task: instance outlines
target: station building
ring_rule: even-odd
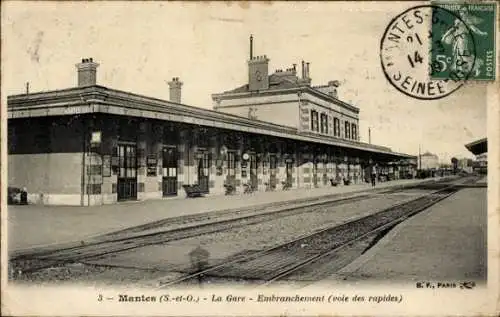
[[[268,75],[268,57],[250,57],[249,62],[249,83],[231,91],[213,95],[215,110],[210,110],[181,104],[182,81],[176,77],[169,82],[170,100],[163,100],[108,88],[95,83],[98,65],[92,58],[84,59],[77,66],[78,87],[42,92],[8,96],[8,185],[27,189],[29,203],[84,206],[115,203],[119,201],[185,197],[184,185],[195,185],[208,195],[226,195],[228,185],[241,194],[247,186],[256,191],[284,190],[291,188],[309,188],[331,186],[333,181],[340,186],[365,182],[365,170],[376,163],[381,173],[391,173],[393,180],[414,173],[416,156],[393,152],[390,148],[359,142],[359,109],[338,99],[336,92],[338,82],[333,81],[324,86],[311,87],[307,64],[303,62],[302,77],[296,77],[296,67]]]

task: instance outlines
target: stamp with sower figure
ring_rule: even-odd
[[[455,72],[469,73],[469,80],[495,80],[495,73],[496,69],[495,60],[495,28],[496,4],[492,3],[435,3],[435,5],[454,13],[458,16],[453,19],[450,15],[442,15],[438,18],[443,19],[443,23],[433,23],[432,32],[432,44],[431,51],[432,55],[431,68],[431,77],[437,79],[450,78]]]
[[[472,20],[465,12],[455,12],[439,5],[420,5],[408,9],[392,19],[388,25],[381,39],[380,54],[382,69],[388,81],[399,91],[413,98],[426,100],[433,99],[439,99],[449,95],[464,85],[467,80],[476,79],[487,79],[486,74],[494,79],[494,62],[489,60],[488,50],[483,51],[487,46],[494,47],[494,31],[490,37],[492,45],[482,42],[478,44],[477,36],[484,40],[488,40],[486,32],[469,26]],[[495,17],[495,6],[490,4],[483,4],[492,7],[491,16]],[[489,25],[494,26],[494,20]],[[478,53],[478,46],[482,51]]]

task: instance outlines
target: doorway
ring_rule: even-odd
[[[176,146],[170,146],[168,147],[164,147],[162,153],[162,191],[164,197],[173,196],[177,196],[177,180],[178,158],[178,152]]]
[[[253,153],[251,154],[250,155],[250,184],[252,188],[252,190],[257,190],[258,186],[257,167],[257,160],[256,155],[257,154]]]
[[[293,179],[293,163],[291,160],[287,160],[286,163],[286,183],[289,188],[291,188],[293,184],[292,177]]]
[[[314,187],[318,187],[318,164],[315,159],[313,163],[313,183]]]
[[[117,198],[119,201],[124,200],[133,200],[137,199],[137,165],[136,144],[126,144],[122,143],[118,145],[118,158],[119,166],[118,170],[117,193],[118,197]]]
[[[209,193],[209,174],[210,160],[209,153],[205,152],[203,152],[198,154],[198,184],[202,193]]]
[[[270,155],[270,188],[274,190],[276,188],[277,184],[277,159],[276,155],[272,154],[274,155]]]

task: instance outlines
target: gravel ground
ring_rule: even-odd
[[[327,256],[304,268],[295,272],[291,275],[283,279],[287,281],[295,281],[316,282],[325,278],[331,276],[331,272],[335,272],[344,267],[360,256],[380,238],[378,234],[373,234],[353,244],[348,248],[342,250],[330,256]]]
[[[161,245],[146,246],[135,250],[124,252],[92,263],[109,264],[120,266],[131,265],[146,268],[153,268],[163,270],[190,271],[191,266],[189,252],[199,245],[210,253],[209,261],[211,265],[225,261],[230,257],[240,254],[269,248],[295,239],[299,236],[307,234],[325,227],[346,222],[350,219],[368,215],[401,202],[411,200],[415,198],[410,196],[396,197],[389,195],[381,195],[374,198],[329,208],[322,207],[313,212],[284,217],[271,221],[220,232],[198,236]]]
[[[19,282],[54,283],[60,284],[66,282],[73,284],[77,281],[84,284],[157,286],[158,279],[168,280],[175,279],[183,274],[175,272],[191,272],[191,264],[188,253],[195,248],[200,246],[209,252],[209,264],[221,263],[229,258],[242,253],[265,249],[281,244],[325,227],[343,223],[350,220],[370,214],[402,202],[415,199],[421,191],[414,195],[382,194],[365,200],[329,207],[322,206],[314,208],[312,212],[282,217],[271,221],[220,232],[202,235],[195,237],[159,245],[147,246],[83,264],[68,265],[64,267],[47,269],[30,275],[18,277]],[[212,284],[224,284],[237,282],[217,278],[213,278]],[[125,268],[133,266],[137,268]]]
[[[201,236],[170,243],[167,245],[200,245],[208,247],[228,244],[233,246],[239,250],[255,250],[266,249],[286,242],[319,229],[330,226],[343,223],[353,219],[371,214],[384,209],[401,202],[413,199],[415,197],[392,197],[391,194],[330,208],[323,207],[315,212],[284,217],[268,222],[240,228],[234,230]]]
[[[130,268],[116,267],[93,265],[78,263],[58,267],[54,267],[27,274],[23,274],[17,277],[15,281],[16,284],[56,285],[60,286],[65,284],[73,286],[76,282],[82,285],[101,286],[117,286],[121,285],[134,286],[147,286],[149,281],[164,277],[167,273],[162,271],[137,268]],[[180,277],[183,274],[177,273],[170,273],[172,279]]]

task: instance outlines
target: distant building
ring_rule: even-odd
[[[468,172],[468,173],[472,173],[473,169],[473,161],[472,159],[462,158],[457,160],[459,161],[458,162],[457,166],[458,170],[460,170]]]
[[[425,153],[420,155],[420,169],[425,170],[434,169],[438,169],[439,167],[439,160],[438,156],[429,152],[425,152]]]
[[[488,164],[487,159],[487,153],[484,153],[477,155],[476,158],[477,167],[486,169]]]

